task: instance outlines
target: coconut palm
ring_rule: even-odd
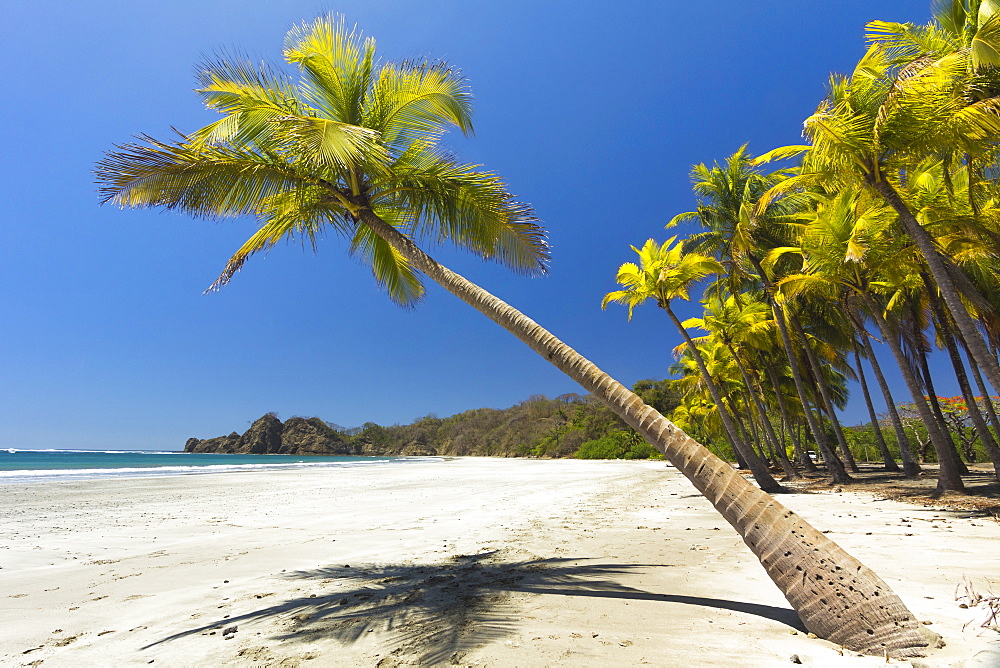
[[[691,318],[682,323],[684,328],[698,327],[707,331],[728,350],[741,376],[745,390],[748,395],[769,443],[787,478],[800,477],[791,464],[769,418],[767,409],[764,404],[764,392],[757,373],[758,378],[751,378],[751,371],[748,367],[746,350],[748,342],[766,340],[771,328],[771,309],[761,301],[751,301],[748,296],[743,304],[733,295],[724,300],[716,296],[710,296],[704,301],[705,311],[703,318]]]
[[[768,471],[766,465],[742,437],[733,418],[724,401],[722,393],[706,367],[704,358],[671,306],[671,300],[677,298],[689,300],[689,291],[692,285],[710,275],[723,272],[723,268],[717,261],[705,255],[683,252],[683,246],[673,236],[661,245],[651,238],[639,249],[632,247],[639,257],[639,264],[625,263],[618,270],[616,280],[624,289],[607,293],[602,302],[602,309],[612,302],[627,305],[630,320],[635,307],[651,299],[665,311],[684,339],[690,352],[698,367],[705,385],[716,405],[730,443],[747,464],[761,488],[768,492],[782,489]]]
[[[703,225],[704,231],[692,236],[688,244],[691,250],[711,253],[724,263],[729,294],[739,294],[747,284],[759,284],[773,312],[792,377],[810,432],[826,463],[831,482],[848,483],[851,479],[840,461],[833,453],[819,418],[811,409],[803,371],[793,344],[786,313],[776,299],[774,283],[762,266],[762,260],[771,248],[788,245],[788,227],[780,222],[783,215],[791,215],[798,211],[804,200],[794,194],[762,203],[761,198],[789,181],[790,174],[783,171],[763,175],[743,147],[727,159],[724,165],[717,164],[710,168],[702,164],[696,165],[691,174],[699,204],[697,210],[674,216],[667,228],[690,220]]]
[[[335,18],[323,17],[290,31],[283,55],[298,72],[297,80],[278,69],[225,58],[201,67],[201,98],[224,117],[200,130],[166,142],[146,137],[110,152],[96,169],[102,200],[126,207],[161,207],[206,217],[254,217],[261,226],[233,256],[216,285],[222,285],[253,255],[288,237],[313,239],[327,230],[349,239],[352,251],[370,262],[376,279],[396,302],[411,303],[420,297],[422,274],[504,327],[599,398],[676,465],[740,533],[812,632],[855,650],[896,655],[912,654],[926,643],[912,614],[876,575],[670,423],[630,391],[514,308],[431,259],[417,242],[449,242],[522,271],[541,272],[548,252],[543,235],[528,206],[517,203],[497,176],[454,161],[440,150],[437,139],[450,127],[471,131],[471,97],[465,80],[445,63],[378,63],[374,43]]]
[[[893,353],[922,420],[930,435],[941,463],[939,490],[962,491],[963,484],[951,456],[953,447],[924,400],[923,387],[913,372],[899,341],[901,327],[893,316],[886,317],[885,309],[876,296],[876,289],[893,289],[897,299],[905,292],[905,282],[915,280],[905,261],[905,248],[899,239],[892,241],[885,233],[895,218],[890,208],[881,205],[863,190],[846,188],[835,195],[812,194],[818,205],[815,211],[801,216],[813,219],[802,230],[798,246],[774,249],[768,259],[769,264],[781,255],[794,254],[802,258],[802,271],[781,278],[778,284],[785,298],[794,298],[804,294],[821,295],[834,302],[843,302],[853,297],[862,301],[878,324]],[[875,272],[876,267],[882,271],[880,275]]]
[[[974,172],[994,163],[1000,139],[1000,97],[976,98],[977,78],[969,75],[971,57],[967,49],[954,52],[937,59],[923,58],[900,67],[893,47],[877,41],[870,47],[849,77],[831,76],[829,96],[804,123],[804,132],[813,144],[779,148],[759,158],[759,162],[804,154],[802,172],[760,199],[757,210],[763,210],[779,195],[808,184],[822,183],[829,190],[860,184],[877,194],[897,213],[899,225],[917,248],[970,352],[994,386],[1000,386],[1000,365],[990,351],[965,299],[982,299],[961,269],[949,260],[929,231],[923,226],[905,195],[906,175],[924,160],[935,156],[955,165],[963,164]]]
[[[909,23],[873,21],[867,25],[869,41],[881,43],[892,49],[895,61],[906,65],[922,58],[936,59],[961,51],[968,52],[968,66],[973,72],[991,74],[990,69],[1000,65],[1000,3],[995,0],[939,0],[933,6],[933,18],[928,24],[919,26]]]

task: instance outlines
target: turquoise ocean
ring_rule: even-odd
[[[242,472],[264,470],[313,470],[327,468],[341,469],[362,466],[400,465],[407,462],[426,461],[430,458],[396,457],[251,455],[237,454],[213,454],[159,451],[33,450],[8,448],[0,450],[0,484],[134,477],[141,477]]]

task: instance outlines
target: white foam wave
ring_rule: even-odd
[[[74,469],[0,470],[0,484],[22,482],[63,481],[136,477],[160,477],[176,475],[194,475],[218,473],[228,473],[275,470],[316,469],[344,469],[396,462],[443,461],[441,457],[395,457],[356,461],[312,462],[308,461],[277,463],[243,464],[218,464],[194,466],[168,466]]]

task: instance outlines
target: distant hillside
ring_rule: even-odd
[[[246,432],[202,440],[190,438],[183,449],[187,452],[318,455],[417,455],[570,457],[579,454],[595,456],[648,456],[649,452],[638,446],[637,436],[607,408],[589,396],[567,394],[553,399],[538,394],[507,409],[479,408],[445,418],[427,416],[407,425],[382,426],[370,422],[357,429],[345,429],[317,418],[293,417],[282,423],[274,413],[261,416]],[[671,410],[676,403],[666,388],[665,381],[640,381],[635,388],[646,400],[661,410]]]

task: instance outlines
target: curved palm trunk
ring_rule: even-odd
[[[740,436],[718,388],[715,384],[708,371],[703,358],[687,331],[672,310],[667,302],[661,305],[685,340],[716,406],[724,427],[734,447],[741,452],[742,456],[761,488],[767,491],[779,491],[781,487],[768,471],[767,467],[758,455]]]
[[[791,464],[783,447],[779,440],[769,419],[765,408],[756,387],[753,383],[745,366],[738,356],[732,344],[728,341],[724,341],[737,366],[757,413],[771,447],[787,479],[795,479],[801,477]]]
[[[757,258],[751,255],[749,257],[765,286],[765,295],[774,315],[789,364],[793,381],[800,399],[808,426],[824,460],[832,483],[844,484],[852,481],[839,459],[833,455],[825,434],[816,416],[811,412],[800,366],[792,344],[784,314],[773,295],[773,286],[766,278],[766,274]]]
[[[928,403],[937,422],[939,432],[943,435],[948,446],[947,453],[959,475],[968,475],[970,471],[965,463],[961,458],[957,445],[952,437],[938,399],[927,360],[926,351],[919,349],[916,354],[924,381],[924,385],[927,390]]]
[[[775,395],[785,428],[791,436],[794,450],[799,464],[803,466],[807,472],[814,473],[818,470],[808,455],[802,447],[798,432],[798,425],[794,424],[789,413],[782,393],[780,390],[780,383],[777,375],[772,367],[765,367],[769,379],[775,390]]]
[[[927,278],[924,276],[925,286],[929,289],[928,296],[931,305],[939,335],[945,345],[976,433],[988,455],[994,467],[996,477],[1000,480],[1000,450],[977,404],[950,323]]]
[[[1000,419],[993,407],[993,400],[990,396],[988,389],[983,381],[983,376],[979,371],[979,367],[974,359],[969,358],[969,367],[972,371],[972,377],[976,379],[976,386],[982,394],[983,400],[983,406],[989,419],[992,426],[994,435],[1000,436]],[[961,344],[961,337],[957,336],[957,338]]]
[[[870,311],[883,334],[883,338],[891,349],[909,390],[918,413],[927,430],[938,456],[940,469],[939,470],[938,491],[947,491],[964,492],[964,486],[948,451],[954,447],[945,440],[945,436],[940,433],[935,419],[923,396],[923,388],[917,380],[903,352],[895,333],[882,315],[878,304],[869,295],[863,294]]]
[[[885,441],[871,397],[869,389],[864,375],[862,362],[858,349],[858,345],[855,340],[853,351],[856,365],[858,379],[862,389],[867,409],[869,413],[879,450],[882,456],[885,470],[892,472],[900,472],[900,468],[896,463],[891,454]]]
[[[970,354],[976,361],[995,390],[1000,391],[1000,364],[991,353],[983,336],[963,303],[956,285],[939,253],[931,236],[922,226],[890,183],[886,181],[870,176],[869,183],[881,195],[897,214],[907,235],[911,237],[924,259],[945,304],[967,344]]]
[[[695,485],[742,537],[812,633],[858,652],[899,657],[918,655],[927,644],[919,624],[900,599],[880,578],[820,532],[745,479],[729,465],[701,446],[630,391],[527,317],[493,295],[433,261],[402,234],[376,216],[369,208],[360,210],[361,219],[417,268],[450,292],[500,325],[595,395],[655,447]]]
[[[965,369],[953,337],[950,336],[950,332],[946,331],[943,334],[945,341],[967,409],[977,435],[994,467],[995,476],[1000,482],[1000,450],[978,406]]]
[[[789,318],[793,325],[797,334],[801,339],[803,349],[814,380],[814,384],[819,393],[819,399],[816,403],[827,415],[830,420],[843,460],[851,472],[856,473],[860,471],[847,443],[826,384],[823,380],[821,373],[821,367],[818,360],[805,332],[797,319]]]
[[[904,428],[889,387],[876,357],[866,329],[861,325],[859,320],[855,320],[855,325],[861,336],[861,341],[883,396],[897,440],[903,465],[903,474],[908,477],[916,477],[921,473],[922,469],[916,459],[916,455],[912,448]]]
[[[1000,417],[998,417],[988,388],[984,382],[978,366],[975,361],[968,352],[968,349],[960,332],[953,332],[958,341],[966,351],[970,368],[972,372],[978,388],[981,393],[984,400],[984,409],[997,437],[1000,437]]]

